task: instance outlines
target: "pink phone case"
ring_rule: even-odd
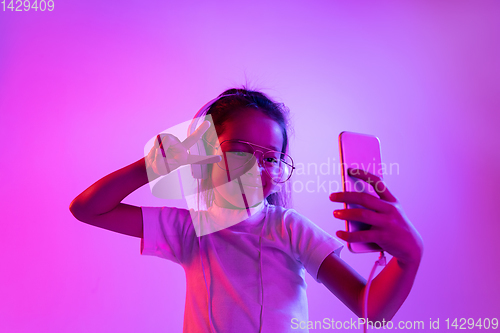
[[[365,192],[378,197],[372,185],[354,177],[347,175],[347,168],[362,169],[382,178],[381,152],[379,139],[375,136],[343,131],[339,136],[340,156],[341,160],[342,174],[343,191],[354,192]],[[376,252],[383,250],[375,243],[348,243],[348,247],[350,251],[355,253]],[[371,226],[362,222],[354,221],[346,221],[346,230],[349,232],[354,231],[369,230]],[[364,208],[364,207],[354,204],[345,204],[345,208]]]

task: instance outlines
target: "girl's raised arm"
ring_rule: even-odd
[[[99,180],[84,191],[73,200],[70,205],[70,210],[77,220],[99,227],[124,234],[141,238],[143,234],[142,215],[140,207],[124,204],[120,202],[131,193],[148,182],[148,175],[146,171],[145,159],[143,158],[106,176]]]
[[[196,131],[182,142],[172,135],[163,135],[154,146],[146,157],[139,160],[102,178],[85,190],[70,203],[70,210],[77,219],[83,222],[99,227],[124,234],[141,238],[143,234],[142,213],[140,207],[121,203],[122,200],[135,190],[158,177],[174,170],[182,165],[194,163],[203,164],[220,162],[220,156],[197,156],[188,154],[188,149],[197,142],[210,126],[209,122],[203,122]]]
[[[369,294],[368,307],[368,318],[373,321],[391,320],[401,306],[410,292],[419,267],[423,252],[423,242],[421,237],[404,213],[398,200],[394,197],[380,178],[362,170],[356,170],[350,174],[372,185],[379,196],[379,199],[366,193],[346,192],[333,193],[330,197],[331,201],[362,205],[367,209],[354,208],[335,210],[334,215],[337,219],[359,221],[372,225],[370,230],[350,232],[338,231],[337,236],[347,242],[375,242],[385,251],[394,256],[388,264],[372,282]],[[318,279],[357,315],[361,316],[364,292],[366,281],[340,259],[332,254],[324,260],[319,270]]]

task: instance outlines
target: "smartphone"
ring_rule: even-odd
[[[339,136],[342,183],[344,192],[364,192],[374,196],[378,197],[373,186],[360,179],[348,175],[348,168],[361,169],[367,171],[382,178],[382,171],[380,142],[377,136],[343,131]],[[377,252],[383,250],[375,243],[347,243],[349,250],[354,253]],[[350,232],[354,231],[369,230],[371,225],[357,221],[346,221],[346,231]],[[353,208],[359,208],[368,209],[362,206],[354,204],[345,204],[344,205],[346,209]]]

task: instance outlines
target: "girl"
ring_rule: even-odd
[[[205,121],[182,142],[172,135],[161,136],[146,157],[99,180],[73,200],[69,209],[78,220],[106,229],[141,238],[141,253],[159,256],[181,264],[186,271],[187,291],[183,332],[270,332],[307,331],[306,327],[297,324],[308,320],[305,277],[305,270],[322,283],[360,318],[362,313],[366,281],[338,257],[342,244],[292,209],[287,208],[290,189],[287,182],[293,171],[293,161],[288,153],[287,109],[281,104],[275,103],[262,93],[243,89],[229,89],[206,106],[200,116],[210,116],[214,126]],[[390,320],[409,294],[420,263],[423,247],[421,237],[404,214],[398,201],[375,175],[351,171],[352,175],[369,183],[378,181],[376,188],[379,198],[363,193],[343,192],[330,194],[331,201],[358,204],[368,209],[340,209],[333,212],[338,219],[361,221],[372,225],[371,230],[354,232],[337,231],[337,236],[347,242],[374,242],[394,257],[371,283],[367,316],[372,321]],[[193,164],[193,173],[199,182],[199,193],[204,197],[205,209],[190,209],[137,207],[121,203],[126,196],[148,182],[188,164]],[[208,154],[192,155],[193,147],[202,147]]]

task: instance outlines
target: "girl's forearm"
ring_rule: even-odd
[[[114,209],[124,198],[137,189],[149,182],[144,158],[135,162],[104,177],[93,184],[74,199],[70,206],[70,210],[75,216],[85,218],[100,215],[108,212]]]
[[[372,321],[390,321],[407,297],[411,289],[419,267],[420,261],[404,264],[400,262],[394,257],[373,281],[369,290],[368,311],[368,318]]]

